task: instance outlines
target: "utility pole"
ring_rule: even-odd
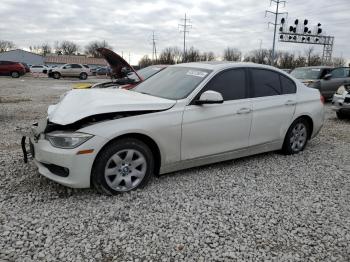
[[[286,1],[275,0],[271,0],[270,3],[270,7],[273,1],[276,5],[276,11],[274,12],[267,10],[265,12],[265,18],[267,15],[267,13],[270,13],[274,15],[275,17],[274,23],[270,22],[269,21],[268,25],[272,24],[274,27],[273,43],[272,50],[271,59],[271,63],[272,67],[274,65],[275,53],[275,45],[276,33],[277,25],[280,25],[276,23],[279,15],[284,14],[289,14],[286,12],[279,12],[279,5],[283,3],[285,8],[285,5]]]
[[[154,63],[155,60],[157,60],[157,56],[156,45],[156,40],[155,35],[153,30],[152,35],[152,62]]]
[[[189,33],[189,29],[193,27],[192,26],[190,23],[190,19],[187,18],[186,13],[185,14],[185,18],[181,20],[183,20],[183,24],[179,24],[180,32],[183,32],[183,61],[186,61],[186,34]]]
[[[129,66],[130,64],[130,51],[129,53]]]

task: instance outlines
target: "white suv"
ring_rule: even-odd
[[[61,77],[78,77],[83,80],[86,80],[90,74],[90,69],[81,64],[66,64],[60,67],[56,68],[55,68],[49,71],[49,77],[54,77],[52,78],[58,79]]]

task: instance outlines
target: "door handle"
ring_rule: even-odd
[[[237,113],[238,114],[246,114],[251,112],[251,109],[249,108],[242,108],[238,110]]]
[[[292,105],[296,105],[296,101],[292,100],[287,100],[285,103],[285,105],[289,106]]]

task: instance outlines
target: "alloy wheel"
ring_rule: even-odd
[[[107,183],[111,188],[117,191],[129,191],[133,189],[139,185],[142,181],[146,173],[147,169],[147,164],[146,159],[142,153],[137,150],[133,149],[125,149],[118,152],[110,157],[105,167],[105,172],[104,176]]]
[[[293,151],[297,152],[302,150],[307,140],[307,128],[304,123],[303,123],[299,122],[301,123],[296,124],[292,131],[290,139],[290,145]]]

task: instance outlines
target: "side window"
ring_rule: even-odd
[[[78,64],[72,64],[72,68],[83,68]]]
[[[268,96],[281,95],[282,91],[279,78],[279,74],[275,72],[269,70],[259,69],[251,69],[251,73],[253,89],[254,94],[253,92],[254,97],[261,97]]]
[[[348,77],[349,75],[348,69],[347,71],[346,68],[337,68],[331,71],[332,77],[333,78],[339,78]]]
[[[246,77],[244,69],[234,69],[225,71],[217,75],[202,89],[201,93],[208,90],[212,90],[221,93],[223,97],[224,101],[242,99],[246,98]]]
[[[282,93],[285,94],[291,94],[296,93],[296,86],[294,82],[290,79],[282,75],[280,75],[281,84],[282,88]]]

